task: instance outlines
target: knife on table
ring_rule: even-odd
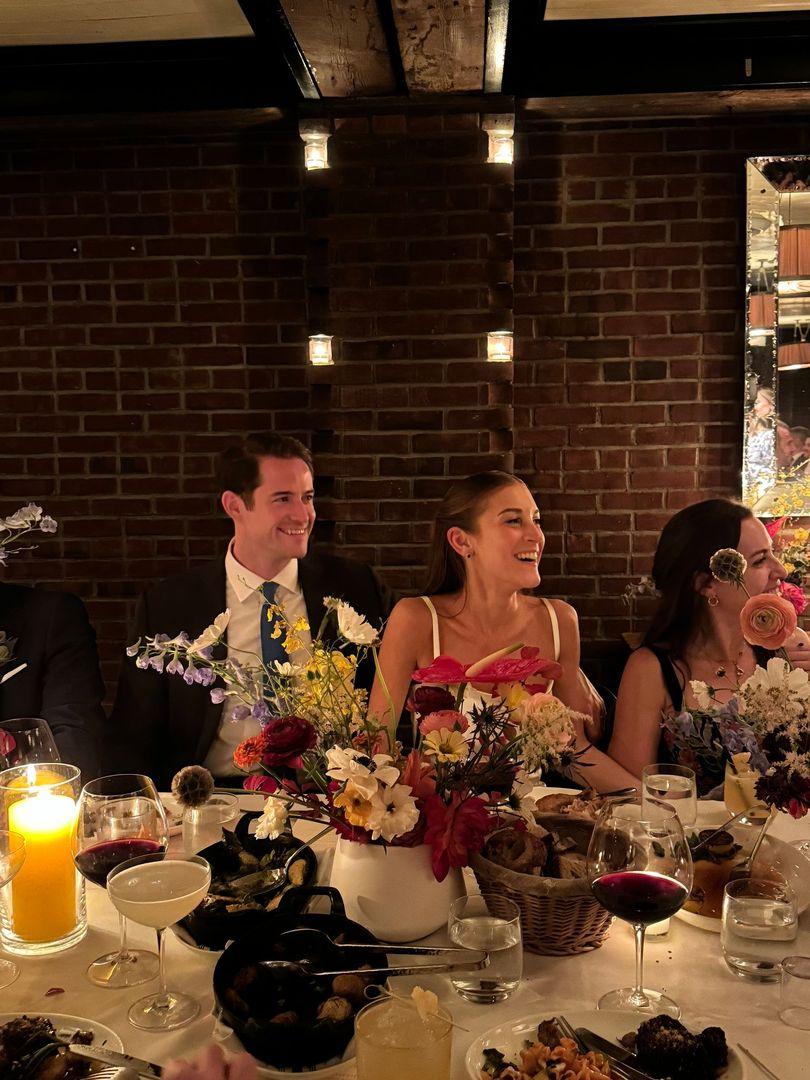
[[[137,1072],[140,1076],[153,1079],[162,1075],[162,1067],[154,1063],[103,1047],[71,1043],[68,1048],[71,1053],[80,1057],[116,1066],[127,1067]]]
[[[654,1080],[649,1074],[637,1067],[638,1057],[623,1046],[606,1039],[587,1028],[580,1027],[575,1029],[576,1034],[588,1049],[599,1052],[619,1064],[629,1080]]]

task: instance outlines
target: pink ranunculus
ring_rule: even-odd
[[[317,734],[312,724],[307,720],[294,716],[272,718],[265,726],[262,733],[265,740],[265,748],[262,758],[262,764],[269,769],[281,766],[299,768],[301,763],[300,756],[315,745],[317,741]]]
[[[793,799],[789,800],[788,807],[788,812],[796,821],[806,815],[808,811],[808,807],[801,799]]]
[[[465,680],[465,666],[450,656],[445,654],[437,656],[428,667],[418,669],[412,673],[412,679],[415,683],[438,685],[457,685]]]
[[[418,750],[414,750],[407,756],[400,778],[401,784],[411,787],[411,793],[415,799],[426,799],[435,794],[436,789],[435,772],[434,766],[431,762],[425,761]]]
[[[532,675],[539,674],[543,677],[550,679],[559,679],[563,673],[561,665],[554,661],[550,661],[537,657],[513,659],[506,658],[495,661],[476,673],[473,678],[476,683],[508,683],[523,682]]]
[[[243,789],[250,791],[257,791],[264,792],[271,794],[278,790],[279,784],[273,777],[259,774],[255,774],[245,778],[243,782]]]
[[[438,794],[433,796],[426,803],[427,828],[424,841],[432,847],[431,861],[435,878],[440,882],[444,880],[451,867],[462,867],[468,865],[471,855],[481,850],[491,822],[485,801],[476,796],[466,798],[456,790],[452,795],[450,804],[446,805]]]
[[[0,729],[0,755],[6,757],[11,754],[16,747],[16,740],[10,733],[1,728]]]
[[[779,593],[792,604],[796,611],[796,615],[801,615],[807,607],[807,598],[803,590],[797,586],[786,581],[779,582]]]
[[[419,723],[419,731],[424,736],[441,729],[454,730],[464,733],[469,727],[469,721],[463,714],[455,710],[440,710],[427,716]]]
[[[772,650],[780,649],[797,627],[797,615],[794,606],[786,599],[773,593],[763,593],[751,597],[743,607],[740,613],[740,625],[745,639],[750,645]]]

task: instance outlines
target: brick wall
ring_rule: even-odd
[[[235,134],[51,138],[46,146],[17,134],[0,143],[0,387],[3,391],[1,508],[36,498],[61,522],[60,534],[14,563],[9,576],[72,589],[84,597],[99,633],[106,674],[113,681],[134,598],[145,583],[218,553],[228,529],[216,510],[212,463],[219,448],[244,430],[270,427],[311,436],[317,459],[321,541],[375,564],[403,591],[417,586],[431,503],[453,477],[484,467],[513,465],[536,486],[548,536],[544,587],[576,602],[589,641],[616,638],[626,625],[619,597],[630,575],[646,571],[659,527],[672,511],[706,492],[734,493],[739,468],[743,163],[748,153],[802,151],[806,136],[801,126],[718,120],[552,123],[521,117],[516,170],[485,164],[485,139],[473,112],[340,117],[330,143],[331,170],[305,175],[294,119]],[[510,323],[514,306],[516,364],[487,365],[484,332]],[[305,360],[306,336],[317,331],[336,334],[336,366],[311,370]]]

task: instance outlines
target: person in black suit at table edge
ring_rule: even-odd
[[[8,638],[16,639],[13,655],[0,671],[0,677],[23,663],[28,666],[0,686],[0,721],[28,717],[43,718],[50,726],[62,761],[79,766],[84,783],[100,774],[99,750],[106,720],[102,705],[104,687],[99,668],[95,636],[82,601],[74,595],[0,581],[0,627]]]
[[[267,582],[290,620],[305,616],[313,633],[320,627],[325,612],[323,600],[327,595],[342,598],[379,628],[390,612],[394,598],[369,567],[345,558],[308,552],[308,543],[315,519],[312,458],[304,444],[289,436],[263,434],[248,436],[241,445],[224,451],[220,463],[221,505],[234,524],[234,535],[223,557],[167,579],[145,593],[139,601],[130,641],[161,633],[173,636],[184,630],[194,639],[227,607],[232,612],[226,633],[227,647],[263,655],[260,632],[263,584]],[[134,659],[124,660],[111,719],[111,745],[105,764],[107,771],[144,771],[164,790],[177,770],[189,764],[204,764],[220,783],[236,784],[232,755],[237,744],[260,730],[257,720],[230,720],[231,704],[213,704],[208,687],[186,684],[182,678],[137,668]],[[373,679],[373,664],[368,657],[358,670],[357,684],[369,689]],[[293,653],[291,660],[300,663],[306,656]],[[331,619],[325,636],[332,632]]]

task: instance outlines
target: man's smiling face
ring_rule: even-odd
[[[306,556],[309,536],[315,523],[313,477],[307,464],[299,458],[262,457],[259,461],[259,484],[250,495],[233,499],[231,508],[225,507],[235,524],[234,553],[238,561],[251,568],[269,559],[283,564],[294,558]]]

